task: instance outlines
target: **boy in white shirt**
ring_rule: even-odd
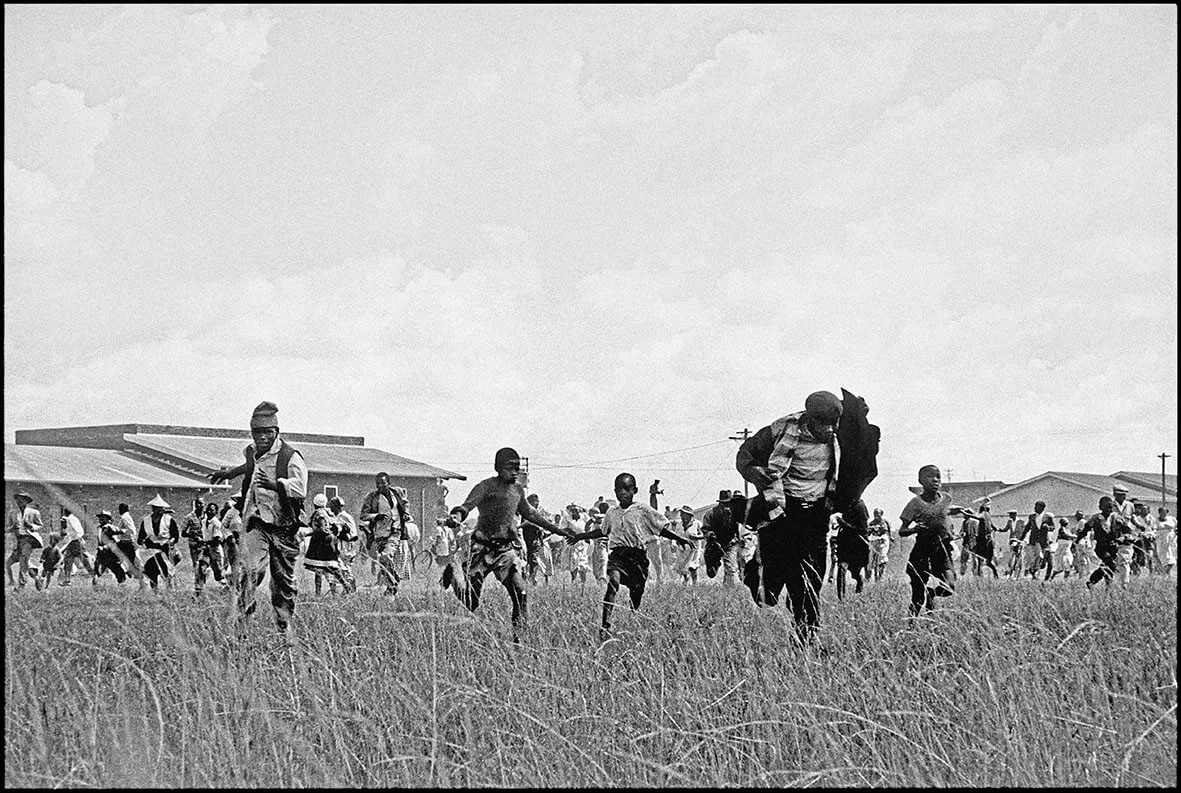
[[[610,548],[607,561],[607,586],[604,603],[600,636],[605,639],[610,633],[610,619],[620,584],[628,587],[632,610],[639,610],[648,577],[649,563],[646,547],[652,537],[666,537],[678,543],[681,547],[692,546],[692,541],[670,529],[668,520],[652,507],[634,500],[638,489],[634,475],[622,472],[615,478],[614,487],[618,505],[607,510],[600,527],[572,535],[568,541],[572,546],[580,541],[606,537]]]

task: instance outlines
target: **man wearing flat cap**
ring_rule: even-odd
[[[827,391],[816,391],[806,398],[803,411],[791,413],[760,429],[742,444],[736,458],[737,471],[757,489],[746,518],[748,524],[756,527],[759,539],[758,557],[750,564],[759,568],[762,587],[758,586],[758,575],[743,575],[758,604],[775,605],[785,587],[800,641],[811,641],[819,624],[819,596],[826,568],[826,542],[831,514],[839,511],[869,523],[865,509],[853,510],[866,486],[877,476],[876,459],[880,436],[878,428],[865,420],[868,409],[864,400],[842,389],[843,399]]]
[[[308,472],[302,454],[280,437],[277,406],[265,400],[255,408],[250,423],[253,443],[244,448],[245,463],[232,469],[222,469],[211,476],[211,481],[216,482],[242,475],[241,495],[243,502],[241,513],[244,528],[236,568],[238,605],[244,615],[252,614],[256,607],[256,591],[269,571],[271,596],[278,630],[289,636],[297,589],[294,565],[300,550],[298,531],[303,522],[304,502],[307,491]]]

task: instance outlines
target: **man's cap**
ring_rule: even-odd
[[[449,514],[452,513],[457,513],[461,516],[460,520],[466,519],[468,512],[463,506],[459,505],[453,507],[449,510]]]
[[[680,508],[680,512],[686,514],[692,514],[694,511],[692,507],[688,505],[684,505]]]
[[[273,428],[278,429],[279,425],[277,417],[277,407],[273,402],[267,401],[262,401],[254,410],[250,422],[250,429],[267,428]]]
[[[1009,510],[1007,514],[1012,515],[1016,515],[1018,514],[1017,510]]]
[[[343,506],[343,501],[337,496],[328,499],[328,506]]]
[[[828,418],[839,418],[843,410],[842,401],[834,394],[827,391],[817,391],[809,395],[805,401],[805,410],[812,415]]]
[[[746,496],[742,493],[736,490],[732,492],[729,501],[746,501]]]
[[[1084,512],[1081,510],[1077,510],[1074,514],[1075,518],[1079,518],[1084,516]]]
[[[1128,489],[1123,484],[1117,484],[1112,487],[1113,492],[1120,492],[1127,493]]]
[[[728,502],[731,498],[731,491],[724,489],[719,491],[718,502]]]
[[[168,508],[171,506],[158,494],[156,494],[155,498],[148,502],[148,507],[155,507]]]
[[[19,491],[14,494],[14,498],[22,498],[31,501],[33,500],[31,495],[30,495],[25,491]]]
[[[113,518],[112,513],[107,510],[100,510],[95,516],[100,518],[104,517],[109,518]]]
[[[326,495],[322,493],[317,493],[312,500],[313,505],[317,507],[326,507],[328,503],[328,500]]]
[[[494,466],[498,468],[513,460],[520,461],[520,456],[512,447],[505,447],[498,450],[495,455]]]

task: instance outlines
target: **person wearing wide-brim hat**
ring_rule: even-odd
[[[683,505],[677,514],[680,521],[679,531],[686,537],[692,541],[692,546],[677,549],[677,557],[674,570],[682,579],[682,584],[697,584],[697,572],[703,562],[703,546],[704,538],[701,521],[697,519],[691,506]]]
[[[139,547],[136,553],[136,558],[152,589],[158,589],[159,580],[163,578],[167,586],[172,587],[172,568],[179,560],[179,555],[175,553],[175,548],[180,539],[180,529],[173,515],[167,512],[170,506],[158,493],[148,504],[152,512],[142,518],[137,540]]]
[[[13,586],[25,587],[30,573],[30,559],[34,550],[45,547],[41,533],[43,526],[40,511],[32,505],[33,500],[31,495],[22,490],[14,494],[16,508],[9,514],[8,531],[15,537],[15,547],[6,560],[6,570],[8,583]],[[14,564],[19,564],[19,578],[15,580],[11,569]]]

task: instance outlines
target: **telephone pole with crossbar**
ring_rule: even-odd
[[[744,427],[739,434],[728,436],[728,439],[745,442],[750,436],[750,432],[749,428]],[[744,491],[744,498],[748,497],[748,484],[744,477],[743,485]]]

